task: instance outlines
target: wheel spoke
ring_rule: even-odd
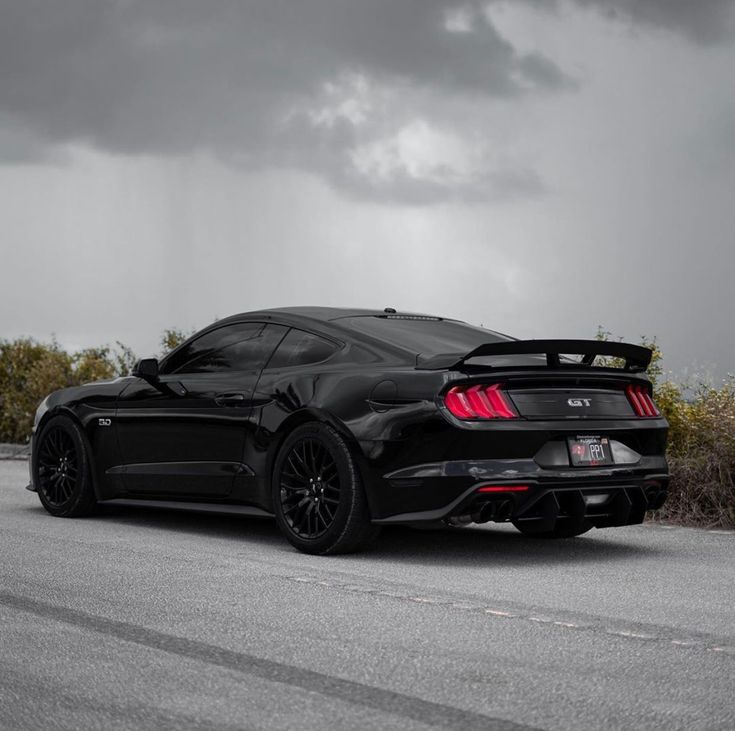
[[[301,532],[305,532],[302,530],[306,523],[306,531],[308,534],[308,521],[310,512],[311,504],[307,499],[303,505],[303,509],[300,513],[297,520],[295,522],[297,529]]]
[[[298,472],[294,471],[290,471],[284,470],[282,473],[283,476],[288,478],[294,481],[306,483],[309,479]]]
[[[321,473],[322,481],[325,482],[335,478],[337,476],[338,472],[336,464],[332,460],[328,460],[326,464],[324,465]]]
[[[322,524],[324,529],[326,530],[334,519],[334,516],[330,514],[325,504],[320,503],[317,509],[317,515]],[[322,512],[323,508],[327,517],[325,518]]]
[[[317,461],[318,445],[315,444],[314,440],[311,440],[308,442],[309,446],[309,452],[311,468],[312,473],[314,477],[318,477],[317,466]]]
[[[284,510],[284,516],[300,508],[308,503],[308,498],[303,498],[303,499],[293,504]]]
[[[325,472],[325,468],[331,463],[331,457],[327,450],[323,449],[319,450],[317,470],[317,474],[323,481]]]
[[[54,434],[54,446],[56,455],[60,457],[63,453],[63,447],[61,438],[59,432],[55,430]]]
[[[289,462],[295,469],[298,463],[298,467],[297,471],[307,479],[309,478],[309,469],[302,454],[301,455],[298,449],[294,449],[291,454],[289,458]]]
[[[301,462],[297,453],[296,452],[292,452],[288,459],[288,465],[292,471],[303,479],[307,479],[308,481],[308,476],[305,465]]]
[[[308,442],[302,442],[301,447],[301,452],[300,457],[305,467],[306,473],[312,479],[314,475],[313,470],[313,465],[308,452],[307,447]]]

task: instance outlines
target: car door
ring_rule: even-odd
[[[117,431],[123,463],[121,470],[126,491],[131,494],[153,496],[212,498],[223,498],[230,494],[236,481],[242,485],[253,479],[253,471],[243,460],[246,440],[254,431],[251,421],[253,391],[261,370],[288,328],[260,322],[242,322],[211,329],[179,348],[162,362],[158,382],[154,385],[137,378],[120,395],[116,420]]]

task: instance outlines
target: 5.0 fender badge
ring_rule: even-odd
[[[107,427],[111,426],[111,422],[112,423],[110,418],[99,418],[98,421],[98,425],[101,426]]]

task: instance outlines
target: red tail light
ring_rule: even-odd
[[[659,412],[654,403],[650,395],[646,386],[638,384],[629,384],[626,388],[626,394],[637,416],[650,418],[659,416]]]
[[[501,388],[500,384],[479,384],[452,387],[444,396],[444,403],[448,410],[456,417],[463,420],[470,420],[507,419],[518,418],[517,412]]]
[[[483,493],[517,492],[524,492],[529,490],[529,487],[525,485],[486,485],[478,488],[476,492]]]

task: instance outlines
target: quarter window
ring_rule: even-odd
[[[307,332],[292,328],[281,342],[273,356],[268,364],[268,368],[281,368],[305,365],[321,362],[333,355],[340,348],[337,344],[324,338]]]

